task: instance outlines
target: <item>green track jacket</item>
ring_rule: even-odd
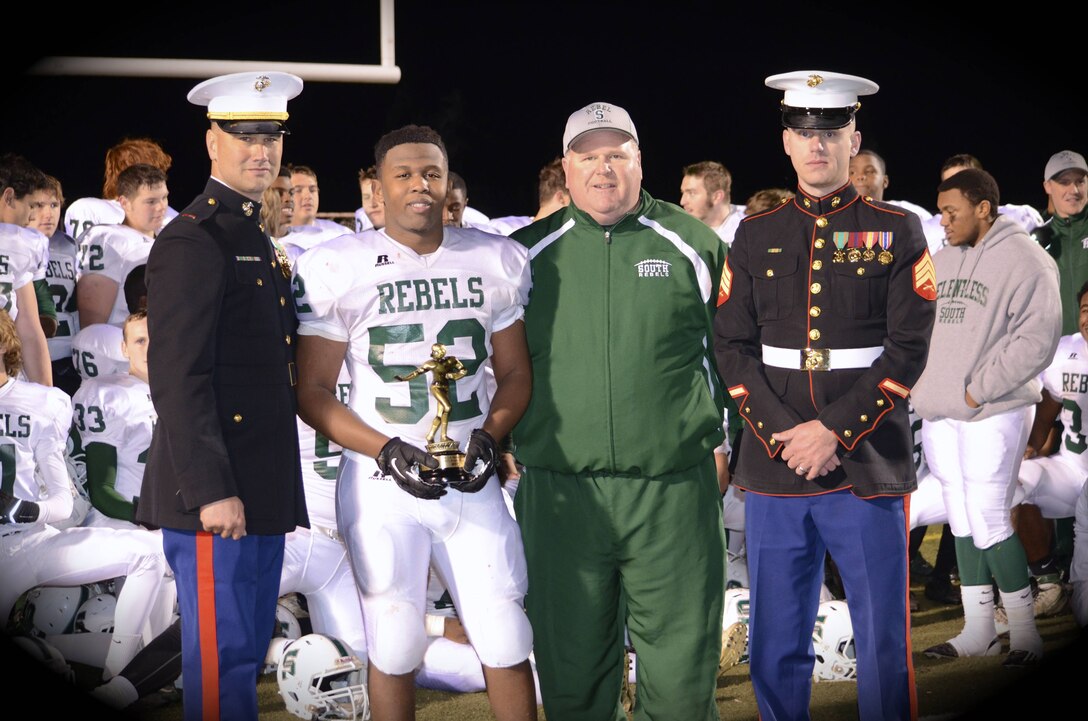
[[[534,377],[532,401],[514,433],[517,459],[525,465],[571,474],[587,472],[654,477],[688,468],[704,460],[722,440],[722,393],[713,358],[712,321],[726,248],[713,231],[675,205],[656,200],[643,190],[639,205],[609,229],[572,205],[511,235],[529,249],[534,283],[525,319]]]

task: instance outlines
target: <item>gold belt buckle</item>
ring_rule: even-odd
[[[815,349],[805,347],[801,352],[801,369],[807,371],[826,371],[830,370],[830,353],[829,349]]]

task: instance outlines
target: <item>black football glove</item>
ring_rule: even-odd
[[[38,519],[39,513],[39,507],[37,503],[19,499],[6,491],[0,490],[0,525],[32,523]]]
[[[426,466],[430,468],[438,468],[438,460],[416,447],[403,441],[398,437],[394,437],[385,444],[376,458],[377,464],[382,473],[392,477],[401,489],[418,498],[433,500],[446,494],[445,484],[439,479],[433,481],[423,478],[420,474],[420,466]]]
[[[485,430],[480,428],[472,431],[467,447],[461,480],[451,481],[449,486],[465,493],[473,493],[482,489],[493,474],[499,459],[499,454],[497,444],[493,437]]]

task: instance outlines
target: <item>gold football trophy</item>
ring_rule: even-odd
[[[447,434],[449,412],[452,406],[449,397],[449,383],[467,375],[467,371],[457,357],[447,355],[445,346],[440,343],[434,343],[431,348],[431,359],[425,362],[416,369],[404,376],[394,376],[397,381],[409,381],[428,372],[432,374],[430,393],[438,401],[438,409],[426,438],[428,442],[424,449],[439,461],[439,467],[432,469],[421,465],[421,476],[430,479],[439,478],[447,482],[462,479],[465,456],[460,450],[457,441],[450,439]]]

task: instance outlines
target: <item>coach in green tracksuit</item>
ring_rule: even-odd
[[[720,498],[712,452],[721,442],[722,399],[709,339],[725,248],[713,231],[674,205],[656,200],[641,189],[641,157],[635,128],[627,112],[615,105],[596,102],[570,115],[564,136],[564,169],[572,204],[512,235],[529,248],[534,282],[525,319],[534,377],[533,400],[514,433],[517,458],[526,468],[514,501],[530,572],[527,605],[546,717],[564,721],[625,719],[621,704],[625,625],[638,662],[635,719],[718,720],[715,692],[721,637],[725,555]]]

